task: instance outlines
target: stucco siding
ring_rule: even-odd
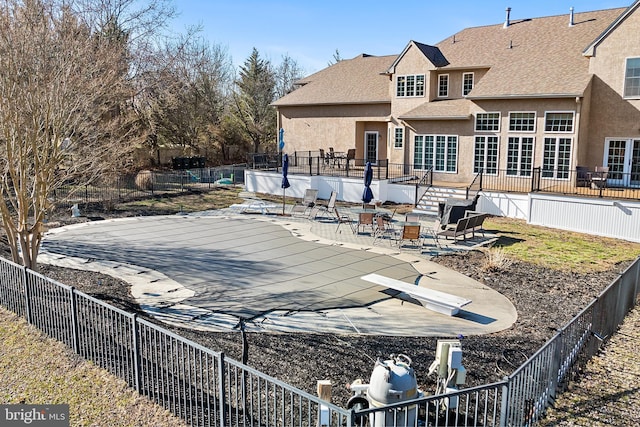
[[[593,84],[591,108],[589,116],[590,132],[588,139],[588,143],[591,150],[588,157],[589,164],[601,164],[604,158],[605,138],[637,138],[640,134],[640,99],[623,99],[626,64],[626,59],[632,57],[640,57],[640,10],[636,9],[600,42],[595,49],[595,55],[590,60],[590,71],[595,75]]]
[[[391,114],[396,117],[407,111],[412,109],[427,101],[430,88],[430,82],[428,81],[429,71],[434,69],[433,65],[415,46],[410,45],[404,55],[395,68],[395,74],[390,78],[389,83],[390,98],[392,99],[392,107]],[[425,83],[424,96],[414,97],[396,97],[396,81],[398,75],[416,75],[418,74],[425,75]]]
[[[381,130],[382,134],[386,135],[386,121],[389,114],[389,104],[377,104],[375,105],[347,106],[282,107],[279,110],[280,127],[286,129],[285,136],[285,152],[302,151],[310,151],[317,152],[320,147],[326,150],[331,146],[337,151],[345,151],[356,146],[359,140],[362,146],[362,139],[358,140],[354,122],[376,121],[375,130]]]

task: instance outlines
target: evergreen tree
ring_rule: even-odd
[[[251,143],[253,152],[258,153],[262,147],[264,151],[276,151],[276,111],[270,104],[274,101],[276,85],[276,78],[270,62],[261,58],[256,48],[254,48],[251,55],[240,68],[240,76],[236,83],[237,89],[234,95],[234,108],[233,115],[245,138]]]

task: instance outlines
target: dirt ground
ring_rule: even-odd
[[[518,320],[511,328],[491,335],[462,337],[463,363],[467,370],[467,386],[481,385],[500,380],[523,362],[554,334],[556,329],[567,322],[583,308],[627,266],[619,265],[612,271],[595,273],[561,272],[522,262],[513,262],[506,271],[486,272],[482,268],[485,263],[484,253],[476,251],[438,257],[433,260],[484,283],[508,297],[518,310]],[[333,403],[345,406],[350,394],[345,385],[358,378],[368,381],[376,359],[399,353],[408,355],[413,362],[420,388],[428,393],[435,391],[435,378],[427,376],[427,370],[434,358],[437,338],[306,334],[248,333],[248,365],[315,395],[317,380],[331,380],[333,387]],[[41,265],[40,273],[129,311],[140,311],[131,295],[128,284],[102,274]],[[217,333],[204,333],[170,327],[173,331],[237,360],[242,358],[241,332]],[[88,219],[64,217],[48,225],[56,226]],[[10,258],[5,241],[0,243],[0,255]],[[120,212],[117,216],[139,215],[139,212]]]

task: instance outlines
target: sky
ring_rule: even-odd
[[[574,7],[575,13],[630,6],[634,0],[500,0],[468,0],[464,1],[406,0],[399,2],[355,0],[174,0],[180,16],[173,22],[172,31],[184,32],[187,26],[202,25],[201,36],[212,44],[225,48],[236,66],[242,65],[255,47],[262,58],[269,60],[274,65],[278,65],[284,56],[290,56],[307,76],[328,66],[337,50],[341,59],[350,59],[363,53],[380,56],[400,53],[410,40],[433,45],[465,28],[504,23],[507,6],[511,8],[511,20],[567,14],[567,22],[570,7]]]

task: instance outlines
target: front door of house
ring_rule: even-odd
[[[627,187],[640,187],[640,139],[607,139],[605,146],[605,166],[609,166],[608,184]]]
[[[370,162],[373,164],[377,164],[378,154],[378,144],[379,136],[378,132],[365,132],[365,139],[364,143],[365,155],[365,161]]]

